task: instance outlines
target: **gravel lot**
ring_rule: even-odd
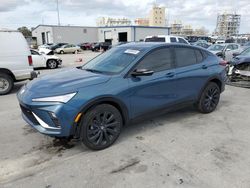
[[[16,96],[17,90],[22,86],[23,82],[16,85],[12,94],[0,97],[0,182],[0,187],[7,188],[19,187],[26,188],[42,187],[46,188],[91,187],[129,187],[142,188],[165,187],[195,187],[200,188],[204,187],[223,188],[235,187],[250,188],[250,115],[250,90],[231,86],[227,86],[216,111],[208,115],[201,114],[190,108],[168,114],[125,127],[118,141],[110,148],[100,151],[91,151],[75,141],[67,142],[56,140],[40,134],[30,127],[22,120]],[[82,64],[75,61],[82,57],[84,63],[98,54],[86,51],[80,54],[60,55],[63,60],[63,67],[56,70],[50,70],[40,69],[41,75],[50,74],[63,68],[76,66]]]

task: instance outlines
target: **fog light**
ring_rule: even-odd
[[[56,127],[60,127],[60,123],[58,118],[57,117],[55,113],[51,112],[49,112],[49,114],[51,118],[51,120],[52,120]]]

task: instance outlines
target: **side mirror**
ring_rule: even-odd
[[[135,77],[138,76],[151,76],[154,72],[155,71],[144,69],[137,69],[133,71],[131,75]]]
[[[239,52],[235,52],[234,54],[233,52],[233,57],[235,57],[241,54]]]

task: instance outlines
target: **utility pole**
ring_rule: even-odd
[[[58,23],[59,27],[60,25],[60,21],[59,8],[59,4],[58,0],[56,0],[57,4],[57,11]]]

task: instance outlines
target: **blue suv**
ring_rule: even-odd
[[[55,74],[47,75],[30,82],[22,88],[17,95],[21,107],[23,118],[33,127],[41,133],[54,137],[72,137],[79,138],[87,147],[97,150],[106,148],[114,143],[118,137],[123,126],[136,119],[148,117],[148,115],[157,114],[164,112],[176,107],[181,107],[184,105],[194,104],[201,113],[209,113],[215,110],[220,98],[220,94],[224,89],[224,81],[226,77],[225,70],[225,63],[221,62],[215,55],[204,49],[188,45],[180,44],[148,43],[130,43],[124,45],[118,46],[98,56],[82,66],[65,70]]]

